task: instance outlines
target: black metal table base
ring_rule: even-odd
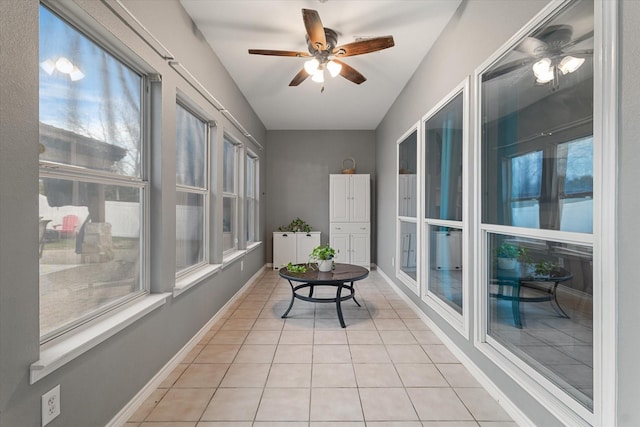
[[[292,290],[292,297],[288,308],[280,318],[286,318],[292,308],[296,298],[305,301],[317,303],[335,303],[340,324],[342,328],[346,327],[344,320],[341,306],[341,302],[351,299],[360,307],[361,306],[355,297],[355,290],[353,284],[354,282],[346,283],[348,282],[324,283],[320,284],[314,283],[305,283],[294,286],[290,280],[288,280]],[[317,286],[334,286],[337,288],[335,297],[319,298],[313,297],[314,287]],[[299,290],[306,289],[304,288],[309,288],[309,295],[307,296],[298,293]],[[347,289],[350,293],[347,295],[342,296],[342,290]]]

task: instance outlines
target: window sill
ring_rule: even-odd
[[[68,334],[59,339],[41,347],[40,360],[30,365],[30,384],[33,384],[109,338],[154,310],[164,305],[171,293],[149,295],[119,311],[77,332]]]
[[[256,249],[262,245],[262,242],[260,241],[256,242],[254,242],[247,246],[246,251],[248,253]]]
[[[173,296],[176,297],[192,287],[196,285],[205,279],[211,276],[221,269],[222,266],[219,264],[212,264],[204,267],[184,276],[177,280],[173,292]]]
[[[245,255],[247,251],[245,250],[236,250],[224,256],[222,265],[222,269],[226,268],[226,267]]]

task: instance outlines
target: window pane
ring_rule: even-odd
[[[40,222],[40,321],[41,335],[45,337],[122,300],[131,294],[142,290],[140,253],[141,255],[141,208],[142,190],[126,186],[106,185],[73,180],[42,178],[40,182],[39,208]]]
[[[489,246],[490,262],[488,266],[488,334],[510,350],[589,409],[593,408],[593,293],[592,248],[585,246],[498,234],[489,234]]]
[[[417,254],[416,250],[417,246],[417,228],[416,224],[403,221],[401,221],[400,244],[401,242],[400,255],[400,270],[416,281],[417,280],[416,265],[416,258]]]
[[[200,194],[195,194],[178,191],[176,195],[177,202],[176,211],[176,271],[180,271],[190,266],[200,263],[204,261],[204,195]]]
[[[223,192],[230,193],[235,193],[236,153],[236,148],[233,144],[226,140],[224,142],[224,152],[223,175]]]
[[[429,245],[430,249],[429,270],[429,290],[459,313],[462,314],[462,230],[447,227],[433,226],[429,226]]]
[[[522,227],[535,228],[539,228],[540,208],[539,202],[542,177],[542,150],[517,156],[511,159],[511,169],[506,171],[511,175],[511,213],[512,225]]]
[[[237,199],[234,197],[223,197],[223,250],[226,251],[236,247],[236,203]]]
[[[176,107],[176,128],[177,132],[176,145],[176,180],[177,184],[202,188],[206,187],[205,179],[206,175],[205,165],[206,161],[206,124],[178,104]]]
[[[256,204],[254,199],[248,198],[246,200],[246,238],[247,242],[253,242],[256,240],[255,235],[255,220],[256,218],[255,213],[255,206]]]
[[[561,154],[566,153],[566,170],[564,182],[564,190],[560,200],[560,229],[564,231],[591,233],[593,228],[593,138],[589,137],[560,145],[559,150]]]
[[[416,217],[417,205],[417,190],[416,186],[417,160],[417,131],[414,131],[412,134],[399,144],[398,170],[399,178],[398,200],[399,206],[399,216],[412,217]]]
[[[141,177],[141,93],[142,79],[139,75],[41,5],[40,10],[40,33],[39,50],[40,72],[39,76],[40,126],[40,159],[123,175]]]
[[[486,223],[552,230],[558,230],[574,220],[561,214],[563,193],[569,194],[587,187],[594,167],[587,145],[572,147],[569,157],[564,144],[584,138],[590,138],[593,132],[593,2],[573,2],[560,13],[525,38],[482,75],[482,149],[482,220]],[[586,204],[578,208],[581,222],[590,222],[575,231],[592,232],[592,218],[584,213],[589,209]],[[551,45],[555,48],[542,51],[544,55],[534,53]]]
[[[444,219],[462,221],[462,165],[463,143],[463,95],[459,94],[439,111],[425,122],[425,138],[426,142],[425,163],[425,213],[428,218]]]

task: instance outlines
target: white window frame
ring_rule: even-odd
[[[396,206],[396,255],[395,260],[396,276],[406,287],[419,296],[421,295],[420,283],[421,275],[421,221],[418,220],[422,214],[421,198],[422,184],[419,178],[421,175],[421,163],[420,159],[422,155],[421,138],[422,126],[419,120],[396,141],[396,198],[395,202]],[[414,131],[416,134],[416,153],[417,159],[416,163],[417,167],[416,174],[416,217],[401,216],[400,213],[399,203],[401,195],[400,185],[399,163],[400,155],[400,146]],[[401,232],[403,223],[415,224],[416,230],[416,278],[415,280],[407,274],[401,269],[402,251],[402,237]]]
[[[149,106],[157,102],[153,94],[160,80],[155,70],[134,54],[123,44],[112,38],[110,33],[102,27],[95,27],[95,22],[85,11],[74,3],[43,0],[42,4],[47,7],[69,24],[94,41],[98,46],[110,52],[113,56],[144,77],[144,83],[141,88],[143,117],[141,153],[141,176],[142,180],[129,186],[140,186],[143,190],[141,214],[140,275],[141,291],[127,302],[89,320],[85,324],[40,345],[39,358],[29,366],[29,383],[34,384],[121,331],[128,326],[165,305],[170,293],[151,293],[149,278],[150,266],[150,250],[149,246],[150,224],[150,193],[149,174],[151,135],[150,129],[160,124],[152,122]],[[47,173],[53,177],[65,175],[68,168],[61,168],[56,163]],[[103,181],[103,176],[97,173],[96,178]],[[122,183],[121,178],[114,183]]]
[[[458,96],[462,94],[463,103],[462,134],[462,182],[463,202],[462,221],[457,221],[426,218],[426,210],[424,193],[419,193],[418,199],[422,206],[422,242],[423,242],[421,263],[423,267],[422,288],[423,286],[422,300],[468,340],[470,336],[470,288],[471,266],[469,252],[469,241],[470,231],[468,226],[471,207],[470,187],[469,180],[470,176],[469,121],[469,93],[470,77],[467,77],[427,113],[422,117],[422,132],[419,136],[419,146],[423,147],[421,156],[419,160],[422,164],[421,169],[422,173],[418,177],[419,182],[424,182],[426,171],[426,150],[425,123]],[[429,226],[439,226],[450,227],[461,230],[462,242],[462,314],[459,313],[434,293],[429,290],[430,243]]]
[[[176,272],[176,282],[178,283],[183,279],[202,269],[210,264],[210,223],[211,213],[210,208],[211,166],[210,157],[212,142],[212,130],[215,126],[215,122],[209,119],[195,107],[194,103],[188,100],[186,96],[179,95],[176,100],[176,105],[181,107],[194,117],[203,123],[205,127],[204,180],[204,187],[195,187],[176,183],[176,192],[203,195],[203,215],[202,246],[203,260]],[[180,142],[176,140],[176,145]]]
[[[259,234],[259,185],[260,159],[255,153],[248,149],[246,149],[245,158],[247,165],[245,168],[245,198],[248,202],[250,199],[253,203],[253,209],[245,211],[245,224],[246,244],[247,248],[252,247],[260,243]],[[247,174],[250,162],[252,164],[253,178],[252,182],[253,194],[252,196],[246,190],[249,180]],[[253,227],[252,233],[254,235],[252,240],[249,239],[250,235],[250,221],[252,221]]]
[[[139,281],[140,289],[119,300],[77,318],[74,322],[40,337],[40,344],[50,347],[59,342],[64,341],[66,336],[74,336],[76,329],[89,328],[103,320],[107,319],[118,310],[133,306],[141,297],[150,295],[149,272],[149,251],[147,247],[149,240],[149,213],[150,199],[149,172],[150,122],[149,107],[151,103],[150,87],[152,74],[141,63],[129,56],[121,54],[119,48],[101,38],[96,36],[95,31],[77,19],[69,19],[70,15],[75,17],[75,8],[61,7],[57,4],[48,1],[40,4],[60,19],[132,71],[141,77],[140,94],[141,107],[140,116],[141,132],[140,155],[140,176],[121,175],[43,160],[39,160],[39,178],[65,179],[107,185],[115,185],[139,189],[141,193],[140,220],[140,274]],[[43,375],[35,375],[39,378]]]
[[[235,206],[231,220],[232,240],[233,238],[232,247],[224,249],[224,226],[223,224],[221,230],[221,235],[223,239],[223,257],[227,257],[235,252],[239,250],[239,237],[241,231],[239,225],[239,207],[240,193],[239,188],[240,184],[239,175],[239,162],[242,145],[229,135],[224,133],[222,152],[223,159],[222,176],[224,176],[224,163],[226,159],[224,155],[224,144],[230,143],[234,148],[233,173],[233,192],[224,191],[224,177],[221,182],[222,186],[223,204],[222,208],[224,211],[224,199],[230,199],[234,201]],[[224,222],[224,213],[221,219]]]
[[[530,229],[481,223],[482,167],[481,149],[474,150],[475,178],[474,222],[477,226],[474,236],[477,243],[474,259],[475,269],[474,282],[479,284],[474,303],[474,346],[497,365],[512,379],[529,393],[563,423],[574,426],[616,425],[616,351],[617,347],[616,302],[616,236],[617,152],[617,142],[618,102],[617,80],[618,68],[617,54],[618,48],[618,2],[596,1],[594,5],[594,107],[593,117],[594,171],[593,193],[594,209],[593,234]],[[518,235],[562,242],[593,246],[593,322],[594,382],[593,413],[587,409],[553,383],[487,334],[487,295],[488,233]],[[517,33],[474,71],[476,107],[474,137],[478,144],[482,142],[481,118],[482,74],[523,38],[566,6],[570,0],[553,0]]]

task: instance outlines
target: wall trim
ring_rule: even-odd
[[[264,264],[233,296],[170,360],[162,367],[140,391],[107,423],[105,427],[119,427],[124,425],[128,420],[142,404],[158,387],[181,362],[188,354],[203,338],[209,330],[229,309],[249,288],[267,269],[267,264]]]
[[[536,427],[536,424],[527,417],[502,391],[491,380],[438,326],[387,276],[380,267],[377,270],[381,276],[392,288],[413,310],[420,318],[436,335],[445,345],[461,362],[484,388],[512,418],[519,426],[526,427]]]

